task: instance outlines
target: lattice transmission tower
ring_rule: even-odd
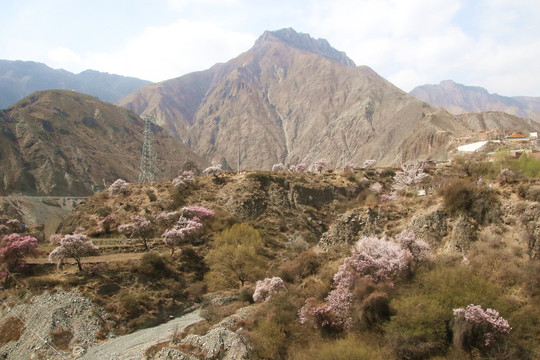
[[[154,175],[155,169],[154,165],[155,161],[155,156],[152,151],[153,135],[152,129],[153,121],[153,117],[148,115],[143,116],[144,124],[144,129],[143,133],[144,137],[144,141],[142,151],[140,166],[139,183],[149,183],[152,185],[154,181]]]

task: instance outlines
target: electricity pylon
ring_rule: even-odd
[[[152,185],[154,181],[154,170],[155,172],[154,163],[155,157],[152,150],[153,135],[152,130],[153,121],[153,117],[148,115],[143,116],[144,124],[144,129],[143,133],[144,137],[144,141],[142,151],[140,166],[139,183],[149,183]]]

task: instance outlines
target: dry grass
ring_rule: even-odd
[[[0,326],[0,345],[4,345],[12,341],[17,341],[22,335],[24,331],[24,323],[20,320],[14,316],[11,316],[4,320],[4,321]]]
[[[57,349],[64,350],[69,350],[69,345],[71,341],[73,338],[73,334],[70,329],[62,328],[58,328],[50,333],[51,337],[51,342]]]

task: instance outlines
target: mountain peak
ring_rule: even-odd
[[[256,41],[255,46],[259,45],[267,41],[277,40],[297,49],[314,53],[346,66],[356,66],[353,60],[348,57],[345,53],[332,47],[326,39],[314,39],[309,34],[296,32],[293,28],[285,28],[274,31],[265,31],[261,37]]]

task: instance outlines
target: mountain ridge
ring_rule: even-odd
[[[443,107],[454,115],[473,112],[494,111],[499,111],[540,121],[540,97],[529,97],[525,96],[509,97],[493,93],[489,93],[487,89],[477,86],[470,86],[459,84],[451,80],[443,80],[438,85],[428,84],[416,87],[409,93],[421,100],[428,102],[434,106]]]
[[[382,166],[398,164],[402,161],[421,159],[444,159],[455,144],[455,139],[469,134],[471,130],[466,121],[459,121],[452,115],[415,98],[399,89],[367,66],[353,66],[350,62],[330,59],[319,51],[328,42],[313,39],[306,34],[300,34],[289,28],[274,32],[265,32],[249,50],[225,63],[217,64],[206,70],[144,87],[117,103],[137,113],[154,115],[160,124],[201,156],[232,169],[269,169],[276,163],[312,163],[324,156],[334,167],[341,167],[347,162],[363,163],[366,159],[377,159]],[[520,128],[531,128],[526,120]]]
[[[151,82],[140,79],[91,70],[86,70],[78,74],[72,73],[63,69],[53,69],[45,64],[37,62],[17,60],[13,61],[7,60],[0,60],[0,109],[4,109],[37,91],[56,89],[74,90],[99,98],[104,101],[113,103],[130,93]]]
[[[135,114],[127,110],[82,93],[68,90],[49,90],[34,93],[7,109],[0,112],[0,153],[3,165],[0,169],[0,195],[7,195],[18,192],[33,195],[84,196],[105,188],[118,178],[131,182],[137,181],[143,138],[143,121]],[[200,168],[209,164],[171,137],[168,133],[158,126],[153,126],[154,140],[153,146],[158,167],[156,175],[157,179],[170,179],[177,175],[185,162],[192,162]]]

